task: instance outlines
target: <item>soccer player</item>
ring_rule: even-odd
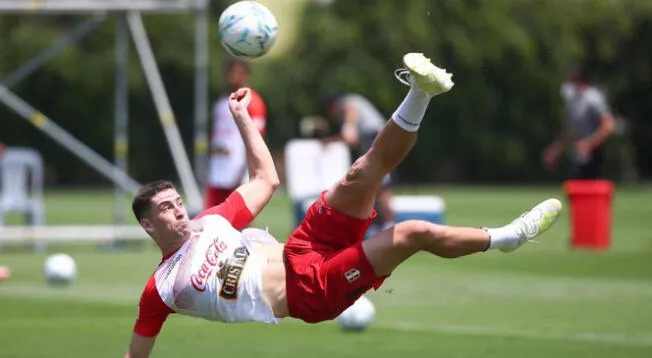
[[[245,146],[229,109],[229,95],[223,95],[216,102],[213,109],[213,122],[211,140],[211,149],[208,174],[206,183],[204,203],[205,209],[215,206],[223,202],[242,182],[246,174],[247,164]],[[248,63],[232,56],[225,64],[225,75],[230,91],[235,91],[240,88],[247,87],[251,69]],[[251,101],[247,109],[249,115],[260,133],[264,136],[266,125],[267,108],[261,96],[251,89]]]
[[[451,74],[435,66],[421,54],[411,53],[403,57],[404,68],[397,77],[411,86],[407,95],[366,154],[355,161],[347,175],[329,189],[311,206],[302,222],[289,237],[285,245],[280,244],[266,231],[252,228],[243,230],[266,205],[280,184],[271,155],[246,109],[251,97],[249,89],[240,89],[229,96],[229,105],[247,149],[250,181],[242,185],[220,205],[209,209],[190,220],[179,194],[168,181],[146,184],[133,199],[133,211],[140,224],[159,246],[163,257],[144,288],[130,345],[125,357],[147,357],[152,350],[156,337],[169,314],[176,313],[222,322],[256,322],[275,323],[287,316],[311,323],[334,319],[369,289],[377,289],[396,267],[419,251],[426,251],[442,257],[453,258],[494,249],[509,253],[549,229],[558,218],[561,211],[561,202],[555,198],[546,200],[505,226],[494,228],[455,227],[438,225],[423,221],[405,221],[363,240],[363,235],[375,215],[374,200],[382,180],[408,153],[415,143],[417,131],[431,98],[452,89]]]

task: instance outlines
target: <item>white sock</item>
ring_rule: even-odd
[[[394,113],[391,118],[396,124],[405,130],[411,132],[416,132],[418,129],[432,97],[427,93],[411,87],[405,98]]]
[[[489,249],[513,248],[515,244],[519,242],[520,238],[517,229],[514,225],[508,225],[498,228],[484,228],[487,232],[489,236],[490,240]]]

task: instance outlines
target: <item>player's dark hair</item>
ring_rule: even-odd
[[[575,64],[569,68],[566,75],[566,80],[570,80],[575,82],[586,83],[590,81],[589,76],[589,72],[586,66],[581,64]]]
[[[138,191],[132,202],[132,210],[137,220],[140,221],[146,214],[150,208],[151,203],[151,199],[158,193],[168,189],[176,189],[173,183],[169,181],[163,180],[156,181],[150,182],[141,187]]]
[[[334,91],[333,90],[326,92],[322,97],[322,113],[327,113],[334,104],[341,99],[344,95],[343,93],[339,91]]]

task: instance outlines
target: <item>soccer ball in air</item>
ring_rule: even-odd
[[[336,318],[337,321],[342,329],[346,331],[364,331],[372,322],[375,316],[375,308],[372,302],[362,295],[353,305],[349,307]]]
[[[49,256],[46,260],[44,266],[44,271],[46,282],[52,285],[63,286],[71,283],[76,278],[77,272],[76,263],[72,257],[66,254],[58,253]]]
[[[222,44],[228,52],[235,56],[247,59],[257,58],[267,53],[274,44],[276,39],[278,26],[276,18],[268,8],[261,4],[253,1],[241,1],[231,5],[223,11],[219,19],[218,26],[219,37]]]

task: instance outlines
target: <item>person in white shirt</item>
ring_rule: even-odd
[[[210,208],[223,202],[243,182],[247,167],[245,146],[229,108],[229,97],[226,93],[216,101],[213,110],[213,122],[211,140],[211,150],[208,174],[205,191],[204,208]],[[230,92],[248,86],[248,80],[251,70],[248,63],[232,56],[225,64],[225,75]],[[256,91],[251,90],[251,102],[247,109],[248,113],[261,135],[265,135],[267,108],[262,98]]]

